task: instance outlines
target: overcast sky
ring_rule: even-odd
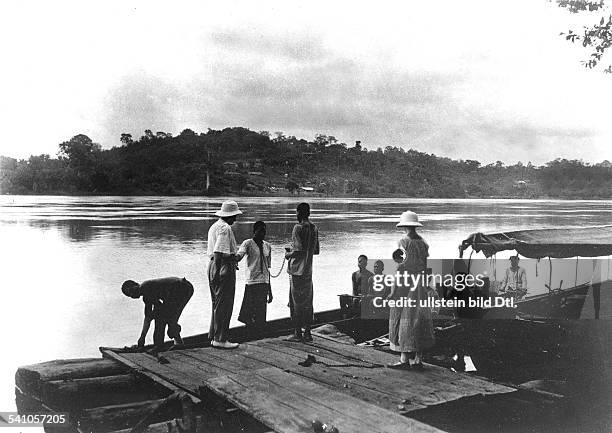
[[[120,133],[127,132],[139,137],[145,129],[178,133],[187,127],[199,132],[236,125],[310,139],[317,133],[332,135],[352,146],[357,139],[370,149],[392,145],[458,158],[512,163],[519,160],[540,163],[559,157],[592,161],[612,160],[612,123],[609,118],[612,75],[586,70],[578,63],[587,54],[558,35],[583,19],[544,0],[452,0],[384,2],[299,1],[193,2],[53,2],[8,1],[0,3],[0,57],[0,110],[3,126],[0,154],[17,157],[43,153],[56,154],[58,144],[81,132],[107,148],[119,145]]]

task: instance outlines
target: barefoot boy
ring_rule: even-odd
[[[372,272],[366,269],[368,262],[368,257],[362,254],[358,258],[358,270],[352,273],[352,280],[353,296],[357,296],[366,295],[368,291],[369,287],[369,279],[373,276]]]
[[[241,245],[236,255],[237,262],[246,256],[246,283],[243,300],[238,319],[246,325],[250,338],[257,338],[263,334],[265,330],[267,304],[272,302],[273,298],[270,282],[271,250],[271,245],[264,240],[266,235],[266,224],[262,221],[256,221],[253,226],[253,237],[244,241]]]
[[[156,352],[161,351],[164,341],[164,335],[167,325],[167,335],[173,339],[178,346],[184,344],[180,335],[181,328],[178,320],[184,308],[192,296],[194,290],[192,284],[184,278],[167,277],[148,280],[140,284],[131,280],[125,281],[122,286],[123,294],[135,299],[142,297],[145,305],[144,312],[144,321],[140,337],[138,341],[138,347],[143,349],[148,331],[152,320],[156,320],[153,337]]]

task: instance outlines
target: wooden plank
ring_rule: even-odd
[[[436,428],[365,402],[304,379],[295,375],[273,367],[252,372],[214,378],[207,380],[208,387],[277,432],[290,433],[299,433],[312,432],[311,420],[315,419],[335,425],[341,432],[362,433],[396,433],[409,431],[430,432],[440,432]]]
[[[268,357],[278,362],[278,367],[291,372],[329,386],[340,391],[388,409],[394,409],[400,404],[404,405],[406,411],[420,409],[430,405],[456,398],[456,394],[450,394],[431,396],[431,388],[422,386],[415,382],[411,376],[401,373],[393,378],[393,373],[388,377],[389,369],[384,368],[370,369],[357,367],[331,366],[342,361],[329,359],[317,354],[315,359],[327,365],[316,363],[309,367],[300,367],[297,363],[304,360],[303,353],[291,348],[286,348],[277,356],[270,356],[270,350],[266,348],[252,347],[251,351],[266,350]],[[453,385],[448,386],[452,391]],[[344,362],[351,362],[349,359]],[[291,353],[292,349],[296,353]]]
[[[61,411],[70,411],[74,409],[87,408],[155,399],[162,397],[161,393],[149,386],[143,386],[142,379],[133,374],[118,375],[80,379],[51,381],[43,383],[41,393],[42,399],[46,404],[56,408]]]
[[[232,351],[230,356],[227,351],[227,363],[237,362],[237,365],[245,365],[251,360],[257,362],[251,367],[258,366],[252,370],[264,368],[277,367],[344,393],[387,409],[395,409],[400,404],[404,404],[406,411],[420,409],[426,406],[414,401],[403,403],[404,398],[399,394],[390,393],[383,389],[379,389],[367,378],[363,378],[362,371],[355,369],[336,369],[324,367],[319,364],[314,364],[309,367],[301,366],[297,363],[303,361],[305,356],[271,352],[269,349],[260,347],[255,344],[243,344],[239,349]],[[335,361],[319,357],[318,359],[329,362]],[[245,361],[236,361],[242,357]],[[436,400],[429,402],[435,404]]]
[[[135,370],[169,384],[176,389],[182,389],[196,395],[200,386],[216,376],[231,376],[249,371],[253,372],[273,366],[287,370],[317,385],[353,398],[367,402],[388,410],[395,410],[401,403],[404,411],[411,411],[473,395],[516,391],[514,389],[446,370],[440,367],[427,365],[426,371],[400,371],[384,368],[384,363],[396,361],[397,356],[372,349],[348,345],[316,338],[313,344],[292,343],[276,338],[244,344],[238,349],[226,351],[209,347],[166,352],[161,355],[169,362],[161,365],[155,357],[141,353],[115,354],[134,366]],[[299,365],[310,353],[320,362],[307,367]]]
[[[210,350],[184,351],[186,352],[182,352],[201,361],[214,362],[218,365],[222,365],[229,369],[231,369],[236,373],[242,372],[245,370],[252,370],[269,367],[268,362],[252,358],[242,356],[247,346],[250,347],[250,344],[242,344],[239,348],[231,350],[214,349]]]
[[[263,340],[254,344],[263,347],[269,350],[277,352],[294,354],[300,351],[304,361],[308,354],[327,358],[337,364],[349,364],[369,368],[378,366],[383,368],[386,363],[372,362],[366,360],[360,359],[348,353],[343,353],[336,351],[332,351],[312,345],[308,344],[288,342],[278,339],[272,340]]]
[[[200,376],[204,376],[207,378],[235,373],[238,372],[218,362],[211,361],[210,357],[202,359],[198,359],[188,353],[181,351],[175,351],[163,356],[169,361],[168,367],[184,368],[181,365],[189,366],[199,371]],[[211,347],[208,351],[213,351]]]
[[[124,366],[111,360],[99,358],[86,358],[82,359],[64,359],[56,360],[30,365],[19,367],[15,375],[15,384],[24,393],[38,395],[42,386],[43,382],[54,380],[81,379],[82,378],[106,376],[125,373],[127,371]]]
[[[212,365],[227,372],[236,373],[240,373],[246,370],[251,370],[259,368],[265,368],[269,366],[257,361],[249,360],[239,357],[234,357],[242,348],[230,350],[213,349],[198,351],[194,351],[187,353],[183,353],[183,356],[189,357],[195,362],[204,363]],[[227,375],[227,373],[217,375]]]
[[[115,405],[85,409],[78,414],[79,422],[79,427],[88,431],[109,431],[127,428],[134,425],[140,420],[147,416],[153,415],[152,419],[154,423],[164,421],[172,418],[178,416],[181,408],[178,400],[158,399],[154,400],[119,405]]]
[[[415,371],[399,371],[383,367],[373,368],[345,367],[355,361],[351,359],[343,359],[346,364],[342,365],[342,358],[335,353],[336,360],[332,361],[322,357],[320,353],[316,353],[315,357],[327,364],[325,368],[329,371],[336,371],[336,374],[342,376],[345,383],[352,379],[351,384],[360,386],[384,393],[388,396],[387,400],[380,401],[387,404],[389,399],[396,404],[402,403],[407,411],[418,409],[431,405],[443,403],[472,395],[481,394],[481,390],[468,385],[457,383],[447,377],[441,379],[428,377],[427,372]],[[277,346],[269,342],[265,347],[270,350],[279,350],[286,354],[294,352],[296,357],[304,359],[303,353],[300,351],[305,345],[295,347]],[[335,363],[337,367],[329,366]],[[348,388],[349,393],[354,388]]]
[[[516,391],[516,389],[467,374],[459,372],[454,372],[438,366],[430,364],[425,364],[426,370],[421,372],[424,380],[444,382],[460,383],[472,387],[480,393],[485,394],[491,394],[504,393]],[[328,350],[338,353],[346,353],[348,357],[374,363],[385,364],[396,362],[399,357],[395,354],[385,352],[371,348],[353,345],[338,344],[322,339],[317,339],[312,343],[307,345],[323,351]]]
[[[194,404],[200,402],[199,398],[195,397],[198,388],[201,384],[202,380],[196,380],[186,372],[178,371],[172,368],[165,367],[165,365],[160,363],[152,356],[141,353],[126,353],[118,354],[110,350],[104,349],[102,351],[103,355],[119,362],[129,368],[135,373],[148,378],[171,391],[188,391]]]

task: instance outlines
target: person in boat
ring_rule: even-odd
[[[288,267],[287,271],[290,277],[290,291],[289,300],[290,314],[294,328],[294,332],[289,341],[313,341],[310,328],[313,320],[313,286],[312,282],[313,262],[313,255],[319,254],[318,228],[309,220],[310,214],[310,207],[308,203],[301,203],[297,206],[296,213],[298,223],[294,227],[292,233],[292,242],[291,247],[286,249],[285,257],[288,261]]]
[[[374,305],[375,298],[385,299],[389,295],[390,289],[384,282],[382,283],[384,287],[381,289],[377,288],[375,291],[375,277],[378,275],[383,275],[384,267],[384,262],[381,260],[375,260],[373,267],[374,273],[368,278],[368,290],[362,302],[362,310],[361,308],[362,318],[377,319],[388,319],[388,308]],[[379,286],[380,282],[377,285]]]
[[[255,338],[262,334],[266,323],[267,303],[271,303],[273,298],[270,281],[271,247],[264,239],[266,235],[266,224],[262,221],[256,221],[253,226],[253,236],[242,243],[236,255],[238,262],[246,256],[246,282],[243,300],[239,315],[238,320],[246,325],[250,338]]]
[[[390,299],[399,299],[403,297],[416,301],[414,306],[391,307],[389,317],[389,331],[390,347],[393,351],[400,352],[400,358],[399,362],[389,365],[390,368],[399,369],[423,369],[422,359],[423,351],[433,346],[435,342],[431,312],[429,308],[419,306],[419,301],[425,299],[428,295],[428,290],[423,281],[415,287],[399,286],[396,281],[389,296]],[[399,247],[404,253],[404,261],[397,266],[400,273],[419,274],[427,272],[428,243],[417,233],[417,227],[421,227],[417,214],[411,211],[405,211],[401,216],[397,227],[405,228],[405,236],[400,239]]]
[[[523,298],[527,292],[527,278],[525,269],[519,266],[519,256],[517,255],[509,257],[511,265],[506,270],[505,275],[500,288],[500,294],[519,299]]]
[[[368,290],[367,294],[370,296],[379,296],[384,299],[389,295],[390,291],[390,287],[385,286],[385,287],[382,291],[378,291],[374,290],[375,276],[378,275],[383,275],[384,270],[385,268],[383,260],[376,260],[373,266],[374,273],[368,280]]]
[[[362,254],[358,258],[358,270],[352,273],[352,280],[353,296],[359,296],[366,295],[368,291],[369,285],[369,280],[373,275],[373,273],[367,269],[368,260],[367,256]]]
[[[375,260],[373,267],[374,272],[368,279],[368,290],[367,295],[376,296],[376,295],[385,297],[389,294],[383,292],[381,293],[374,290],[375,275],[383,275],[384,267],[384,262],[381,260]]]
[[[238,215],[242,214],[236,202],[230,200],[222,203],[221,209],[214,214],[220,218],[209,228],[208,235],[207,251],[209,258],[208,277],[212,303],[212,311],[209,335],[212,347],[231,349],[238,347],[237,343],[228,341],[229,327],[234,303],[238,247],[231,227],[235,222]]]
[[[128,280],[123,283],[121,288],[124,295],[135,299],[142,298],[145,305],[144,312],[144,320],[140,336],[137,343],[139,349],[144,348],[146,336],[149,330],[151,322],[155,321],[153,336],[154,344],[154,351],[160,351],[163,346],[166,329],[168,337],[173,339],[176,345],[184,345],[180,334],[181,328],[178,322],[184,308],[193,295],[194,290],[192,284],[184,278],[168,277],[148,280],[139,284],[132,280]]]

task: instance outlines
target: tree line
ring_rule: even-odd
[[[506,165],[500,161],[486,165],[474,160],[458,160],[394,146],[369,150],[358,142],[350,147],[331,136],[319,134],[309,141],[280,133],[257,132],[240,127],[198,133],[187,128],[177,136],[168,133],[147,131],[137,140],[129,134],[121,134],[121,146],[105,149],[85,135],[79,134],[60,144],[56,158],[45,154],[21,160],[0,156],[0,193],[7,194],[199,195],[243,194],[250,195],[309,193],[333,196],[394,196],[454,198],[470,197],[575,198],[612,198],[612,165],[607,161],[593,165],[579,160],[556,159],[541,166],[521,163]]]

